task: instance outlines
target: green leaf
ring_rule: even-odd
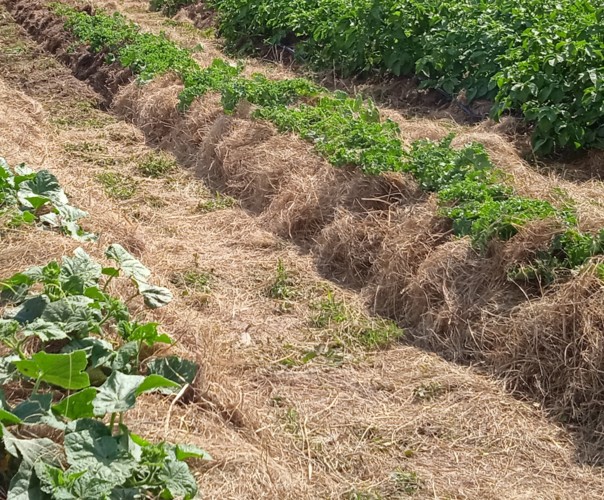
[[[132,278],[136,281],[146,283],[151,274],[150,270],[144,266],[141,262],[124,249],[120,244],[113,244],[106,250],[106,256],[118,263],[122,272],[127,276]]]
[[[151,445],[151,443],[140,436],[134,433],[129,432],[129,436],[135,444],[136,444],[141,447],[146,447]]]
[[[34,224],[36,220],[36,216],[31,212],[27,210],[21,212],[17,210],[13,215],[8,225],[13,228],[17,228],[25,224],[29,225]]]
[[[125,344],[117,351],[116,356],[113,362],[112,369],[124,373],[130,373],[138,370],[138,365],[137,361],[139,352],[138,342],[134,341]]]
[[[52,394],[32,394],[28,399],[20,403],[13,409],[13,413],[21,419],[25,423],[30,424],[39,423],[44,420],[44,418],[48,416],[52,399]]]
[[[81,487],[85,484],[96,494],[97,490],[110,491],[114,487],[122,485],[131,475],[136,465],[129,453],[121,448],[119,442],[119,437],[112,436],[111,430],[101,421],[83,418],[70,422],[65,433],[64,445],[68,463],[72,466],[69,470],[74,472],[83,470],[87,472],[77,481],[82,481]]]
[[[135,405],[136,397],[145,392],[153,391],[157,389],[177,387],[178,384],[159,375],[152,375],[145,377],[138,375],[127,375],[120,372],[114,371],[100,388],[98,393],[93,403],[95,415],[100,416],[110,413],[117,413],[126,411]]]
[[[209,461],[213,460],[210,454],[204,450],[193,445],[181,444],[175,446],[175,455],[178,460],[182,461],[186,460],[190,458],[200,459]]]
[[[61,352],[66,353],[72,352],[78,350],[84,350],[89,360],[89,368],[95,368],[101,366],[106,366],[112,361],[116,354],[111,344],[105,340],[93,337],[88,337],[81,339],[74,339],[62,348]]]
[[[21,424],[22,420],[17,416],[10,412],[4,409],[0,409],[0,422],[4,424],[10,425],[14,425]]]
[[[33,379],[39,379],[45,382],[67,389],[80,389],[90,386],[89,376],[84,371],[87,365],[87,359],[85,351],[77,351],[67,354],[49,354],[42,351],[33,355],[31,359],[15,361],[14,363],[20,373]]]
[[[143,493],[140,488],[116,488],[111,491],[111,495],[110,500],[139,500],[140,498],[144,498]]]
[[[60,276],[61,281],[65,281],[74,276],[80,278],[86,287],[91,287],[97,284],[102,272],[102,266],[92,260],[90,256],[81,248],[77,248],[74,252],[74,257],[63,257]]]
[[[26,296],[31,285],[35,282],[33,278],[26,273],[18,273],[5,280],[0,282],[0,299],[2,302],[17,303],[21,302]]]
[[[179,384],[164,377],[160,375],[152,374],[145,377],[143,382],[137,387],[136,392],[136,397],[143,393],[152,391],[163,388],[177,388],[181,386]]]
[[[35,464],[39,462],[43,462],[52,464],[56,463],[61,455],[61,447],[49,439],[45,438],[25,439],[20,439],[11,434],[4,426],[0,426],[4,447],[6,451],[13,456],[21,459],[19,469],[10,482],[8,494],[8,498],[12,500],[30,500],[45,499],[49,497],[41,494],[40,486],[34,471]]]
[[[63,330],[59,324],[47,321],[41,318],[39,318],[26,325],[22,332],[24,336],[36,336],[43,342],[48,342],[52,340],[58,340],[68,338],[67,333]]]
[[[39,460],[43,460],[52,463],[56,458],[60,456],[60,447],[50,439],[46,438],[24,439],[17,438],[4,427],[0,426],[2,433],[2,439],[6,451],[16,458],[21,458],[23,462],[32,465]]]
[[[90,332],[98,330],[98,323],[101,319],[101,312],[97,309],[89,307],[93,302],[91,298],[81,295],[69,296],[51,303],[46,307],[41,318],[48,322],[59,324],[67,334],[82,337],[87,336]]]
[[[30,322],[40,317],[49,303],[50,303],[50,299],[45,295],[40,295],[27,300],[18,308],[12,312],[11,318],[23,324]]]
[[[24,182],[19,185],[18,198],[21,203],[26,206],[35,206],[29,200],[35,201],[38,204],[40,199],[48,199],[55,205],[64,205],[68,203],[68,200],[59,184],[56,177],[46,170],[42,170],[37,173],[33,179]]]
[[[120,272],[119,269],[111,267],[104,267],[102,270],[102,274],[114,278],[119,277]]]
[[[153,323],[139,324],[135,322],[122,321],[118,325],[118,331],[123,338],[128,341],[134,341],[143,342],[149,346],[153,346],[157,343],[164,343],[171,344],[171,340],[169,336],[158,332],[158,323]]]
[[[93,402],[96,396],[97,392],[96,388],[90,387],[75,393],[70,396],[65,398],[58,403],[52,406],[52,411],[68,419],[72,420],[84,418],[90,418],[94,417]]]
[[[18,355],[10,355],[8,356],[0,357],[0,386],[5,384],[13,379],[16,373],[16,368],[13,362],[20,359]]]
[[[6,340],[10,340],[14,338],[20,327],[19,323],[14,320],[10,320],[0,319],[0,341]]]
[[[100,416],[110,413],[117,413],[126,411],[134,407],[138,388],[143,382],[145,377],[138,375],[128,375],[114,371],[100,388],[98,393],[93,403],[95,415]]]
[[[40,481],[40,489],[44,492],[52,496],[53,500],[76,500],[79,498],[95,498],[93,497],[77,496],[72,491],[77,480],[86,473],[86,471],[72,472],[65,472],[61,469],[45,463],[40,462],[35,464],[35,471],[36,475]]]
[[[146,306],[152,309],[163,307],[172,301],[173,297],[172,293],[167,288],[149,285],[145,283],[141,282],[138,285],[139,292],[143,295],[144,302]]]
[[[200,365],[186,359],[175,356],[170,356],[168,357],[158,358],[154,359],[147,364],[147,374],[158,374],[181,385],[190,384],[194,381]],[[164,392],[173,392],[171,391],[161,391]]]
[[[162,482],[166,490],[174,497],[181,497],[190,498],[194,497],[197,492],[197,484],[186,463],[179,461],[172,461],[164,464],[159,473],[158,477]]]

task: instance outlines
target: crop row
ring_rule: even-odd
[[[110,15],[100,12],[93,15],[56,3],[53,11],[65,17],[65,27],[92,51],[107,53],[111,60],[117,59],[144,82],[167,71],[180,75],[184,88],[180,95],[180,106],[183,113],[197,97],[209,92],[220,92],[225,112],[231,112],[242,98],[256,105],[255,117],[273,122],[280,130],[293,132],[314,143],[316,150],[335,166],[354,166],[371,175],[387,171],[410,173],[426,191],[437,193],[442,215],[451,219],[454,233],[459,236],[470,236],[477,249],[484,249],[493,238],[508,240],[527,222],[554,218],[563,229],[552,239],[550,247],[539,254],[534,261],[512,273],[516,277],[553,279],[558,269],[569,269],[579,266],[592,256],[604,252],[604,230],[596,235],[580,233],[571,201],[560,209],[545,201],[519,196],[510,185],[504,173],[493,166],[482,144],[472,143],[459,150],[451,147],[451,137],[437,143],[426,140],[416,142],[408,151],[403,148],[398,127],[393,121],[381,119],[379,111],[372,102],[360,98],[353,99],[340,92],[332,93],[303,79],[271,81],[259,74],[248,78],[241,76],[242,66],[233,66],[222,60],[216,60],[208,67],[201,69],[189,53],[169,40],[165,36],[141,32],[139,28],[119,14]]]
[[[472,0],[450,1],[422,0],[364,0],[352,2],[348,0],[212,0],[209,4],[218,12],[220,33],[234,49],[249,50],[268,45],[292,45],[297,58],[318,68],[338,71],[344,75],[386,73],[397,75],[417,75],[425,88],[439,88],[468,102],[478,99],[494,100],[492,115],[495,119],[508,112],[520,112],[533,127],[533,147],[536,152],[546,154],[558,149],[574,149],[604,146],[604,93],[602,85],[604,52],[604,6],[593,0]],[[178,5],[192,2],[153,0],[152,6],[173,12]]]
[[[172,301],[170,290],[149,283],[150,271],[119,244],[111,244],[105,253],[108,263],[94,261],[81,247],[61,261],[30,268],[0,281],[0,350],[0,455],[4,458],[0,488],[9,498],[71,499],[82,498],[194,498],[198,486],[185,460],[211,458],[202,450],[192,445],[152,444],[128,429],[124,422],[124,414],[133,407],[141,394],[151,392],[176,394],[194,381],[199,367],[195,363],[175,356],[148,358],[156,344],[172,344],[172,339],[160,331],[158,324],[141,320],[130,308],[133,301],[140,300],[148,310],[161,307]],[[95,236],[84,231],[76,222],[86,213],[70,205],[56,178],[46,170],[35,172],[22,165],[12,169],[0,159],[0,221],[12,231],[34,225],[59,231],[79,241],[93,241]],[[116,281],[130,286],[132,293],[126,302],[110,294],[110,285]],[[28,397],[13,402],[14,390]],[[52,430],[42,432],[56,438],[39,437],[40,427]],[[143,366],[142,353],[147,360]]]

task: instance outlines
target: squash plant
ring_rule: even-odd
[[[87,213],[70,205],[67,198],[56,177],[47,170],[34,171],[22,164],[12,169],[4,159],[0,157],[0,216],[7,217],[9,227],[16,227],[26,225],[37,224],[43,228],[56,229],[79,241],[91,241],[96,239],[95,235],[85,231],[80,227],[78,222],[81,218],[86,217]]]
[[[185,461],[190,458],[210,459],[209,455],[196,447],[164,443],[152,444],[130,431],[124,423],[124,413],[135,406],[137,397],[146,392],[159,391],[168,393],[180,390],[182,385],[193,382],[198,369],[195,363],[174,356],[152,360],[142,374],[139,358],[142,347],[172,342],[169,336],[160,332],[157,324],[140,322],[129,310],[129,303],[140,296],[147,308],[154,309],[169,303],[173,296],[168,289],[149,283],[150,271],[119,244],[112,244],[105,253],[112,265],[102,266],[79,247],[71,257],[28,269],[0,282],[0,299],[5,310],[0,323],[0,341],[7,351],[0,359],[0,381],[6,388],[18,384],[30,392],[29,397],[12,406],[0,391],[0,448],[15,470],[8,485],[8,498],[139,498],[146,496],[161,498],[193,498],[197,491],[196,483]],[[125,302],[115,297],[107,290],[113,280],[129,281],[133,293]],[[31,437],[36,432],[27,430],[29,426],[53,428],[61,438]]]

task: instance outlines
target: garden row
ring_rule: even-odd
[[[303,0],[294,2],[283,0],[213,0],[205,3],[217,11],[220,32],[231,48],[248,51],[269,45],[284,45],[292,47],[298,60],[307,62],[320,69],[336,70],[345,75],[385,73],[396,75],[417,75],[423,88],[437,88],[468,102],[478,99],[494,100],[492,115],[495,119],[508,112],[520,112],[533,128],[533,146],[536,153],[545,154],[564,149],[575,149],[604,146],[604,93],[602,89],[604,30],[602,21],[604,6],[592,0],[497,0],[493,2],[470,0],[454,2],[406,0],[366,1],[351,2],[344,0]],[[150,7],[172,13],[179,7],[193,2],[186,0],[153,0]]]
[[[590,257],[604,252],[604,231],[594,234],[580,233],[571,200],[562,207],[555,207],[546,201],[518,196],[504,173],[494,167],[482,145],[474,143],[459,149],[451,148],[451,137],[437,143],[427,140],[417,141],[408,151],[403,147],[398,126],[390,120],[382,120],[379,111],[371,101],[351,98],[342,93],[332,93],[303,79],[270,80],[259,74],[247,78],[242,75],[242,67],[216,59],[209,67],[201,68],[189,52],[172,42],[164,35],[145,33],[118,13],[111,15],[101,12],[91,14],[63,4],[52,4],[54,12],[64,17],[66,28],[93,52],[101,52],[110,60],[117,60],[135,74],[141,82],[146,82],[163,73],[172,72],[179,76],[184,88],[179,96],[181,111],[185,112],[195,99],[209,92],[221,93],[224,112],[231,113],[242,99],[256,106],[254,117],[272,122],[282,131],[293,132],[312,142],[319,153],[335,166],[355,166],[370,176],[386,172],[403,172],[411,174],[425,191],[437,193],[441,214],[451,220],[456,236],[470,236],[477,250],[485,250],[492,239],[508,240],[524,225],[535,220],[554,219],[560,229],[546,250],[541,251],[533,261],[511,271],[511,278],[553,280],[559,270],[576,268],[586,262]]]
[[[109,264],[96,262],[80,247],[60,261],[34,267],[0,280],[0,354],[0,450],[4,467],[0,488],[9,499],[26,498],[117,498],[130,499],[151,496],[155,498],[194,498],[198,486],[185,460],[210,458],[203,450],[190,445],[152,444],[128,429],[124,422],[124,414],[133,407],[141,394],[151,392],[177,395],[194,381],[199,367],[195,363],[175,356],[153,357],[153,348],[158,344],[172,344],[172,339],[160,331],[158,324],[141,320],[145,309],[155,309],[170,303],[172,296],[169,290],[149,283],[150,271],[119,244],[111,244],[105,254]],[[80,241],[94,241],[96,236],[83,230],[77,222],[87,214],[70,205],[56,178],[46,170],[34,172],[22,165],[12,169],[0,158],[0,232],[28,230],[26,226],[57,231]],[[111,293],[116,282],[130,285],[129,299],[124,301]],[[142,298],[145,308],[134,304]]]

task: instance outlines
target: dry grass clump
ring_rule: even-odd
[[[413,335],[421,345],[430,349],[445,353],[457,360],[466,361],[480,360],[484,352],[489,350],[490,339],[484,337],[479,330],[482,319],[490,313],[505,313],[509,302],[515,299],[514,289],[508,285],[500,263],[495,259],[482,257],[473,249],[467,239],[446,242],[433,250],[417,268],[409,284],[402,292],[402,299],[405,304],[404,313],[406,318],[411,324],[419,326]]]
[[[382,212],[387,213],[391,208],[416,203],[426,198],[426,194],[422,191],[410,175],[392,172],[388,172],[374,176],[360,176],[354,171],[349,173],[347,181],[347,188],[340,202],[343,207],[352,212],[365,213],[375,213]]]
[[[144,86],[136,83],[132,83],[122,88],[114,99],[113,108],[117,114],[132,121],[135,125],[141,129],[148,139],[164,147],[169,147],[169,140],[171,133],[180,117],[177,107],[178,103],[178,95],[183,88],[182,84],[175,75],[165,75],[153,80]]]
[[[407,312],[406,301],[403,297],[403,291],[409,286],[418,267],[437,246],[445,242],[450,234],[450,230],[447,223],[437,215],[437,207],[435,198],[431,197],[424,203],[401,208],[392,211],[385,228],[386,234],[374,265],[374,270],[372,278],[368,285],[368,290],[373,308],[375,312],[404,321]]]
[[[219,140],[216,146],[219,164],[226,182],[228,191],[242,200],[243,206],[255,212],[261,212],[268,204],[272,196],[279,191],[284,174],[291,167],[291,160],[296,151],[288,147],[284,137],[277,134],[275,128],[268,124],[234,118],[228,131]]]
[[[283,182],[280,192],[274,195],[262,216],[267,225],[278,234],[292,239],[301,243],[310,242],[321,229],[333,220],[338,200],[345,190],[345,186],[342,182],[342,173],[333,168],[325,166],[316,167],[316,160],[309,164],[301,163],[296,170],[288,172]]]
[[[562,221],[551,219],[534,220],[519,229],[518,233],[504,243],[500,243],[496,251],[499,253],[502,264],[506,271],[513,270],[515,267],[528,264],[533,261],[538,256],[539,252],[547,251],[554,236],[563,232],[564,228]]]
[[[563,420],[580,423],[580,428],[586,432],[592,460],[602,460],[601,451],[597,451],[602,442],[602,409],[604,405],[604,378],[601,371],[604,361],[604,307],[604,290],[597,266],[593,266],[569,282],[561,284],[541,299],[522,302],[508,318],[493,319],[486,328],[496,342],[490,360],[496,369],[504,378],[509,387],[522,393],[529,393]]]
[[[358,288],[364,287],[373,272],[373,266],[380,250],[387,230],[383,227],[388,225],[378,216],[356,214],[340,209],[336,213],[332,222],[323,228],[317,238],[313,249],[316,256],[318,268],[321,273],[342,284]]]

